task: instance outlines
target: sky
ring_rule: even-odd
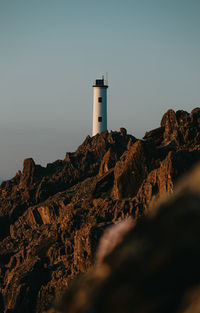
[[[108,72],[109,87],[108,92],[108,130],[117,130],[124,126],[129,133],[139,138],[143,137],[145,132],[159,126],[162,115],[169,109],[190,111],[200,105],[200,16],[200,0],[90,0],[0,0],[0,179],[7,179],[13,177],[17,171],[22,169],[24,158],[32,157],[36,163],[44,166],[48,163],[65,157],[66,151],[73,152],[81,144],[87,135],[92,133],[92,82]]]

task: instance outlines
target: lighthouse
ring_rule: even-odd
[[[93,127],[92,136],[94,136],[97,134],[102,132],[102,131],[107,129],[107,92],[108,84],[107,80],[104,80],[104,76],[102,76],[102,79],[98,79],[94,82],[93,87]]]

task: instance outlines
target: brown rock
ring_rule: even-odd
[[[168,112],[163,116],[162,126],[145,134],[144,141],[127,134],[125,129],[115,132],[104,131],[99,135],[92,137],[88,136],[84,142],[75,152],[66,154],[65,160],[58,160],[43,167],[37,164],[31,159],[25,160],[23,172],[18,172],[14,178],[1,184],[0,189],[0,294],[3,298],[4,312],[27,312],[38,313],[48,309],[54,299],[58,297],[64,288],[71,285],[72,280],[82,272],[86,271],[93,265],[95,257],[95,251],[103,231],[110,225],[115,224],[131,215],[136,220],[141,219],[145,212],[149,212],[149,205],[165,193],[172,193],[177,180],[200,159],[200,131],[198,119],[198,108],[190,114],[184,111]]]
[[[136,195],[139,188],[143,180],[147,174],[147,163],[144,146],[144,142],[139,139],[132,147],[129,151],[125,152],[121,158],[117,163],[115,167],[114,174],[114,179],[113,196],[117,199],[134,197]]]
[[[117,157],[114,151],[110,151],[112,150],[110,148],[105,154],[103,158],[101,163],[99,172],[99,176],[101,176],[107,172],[112,168],[113,168],[116,162],[117,158]]]
[[[190,115],[191,119],[191,121],[195,124],[196,124],[200,125],[200,108],[196,108],[194,109],[193,109]]]
[[[34,160],[32,158],[28,158],[24,160],[23,171],[21,178],[21,179],[23,182],[24,184],[24,182],[28,185],[29,185],[33,183],[36,167]]]
[[[172,110],[168,110],[164,115],[161,121],[161,127],[163,127],[165,128],[163,136],[164,142],[166,143],[173,140],[178,140],[178,136],[177,131],[178,124],[175,112]]]
[[[102,312],[109,313],[119,313],[123,312],[128,313],[134,312],[151,313],[169,312],[180,313],[190,313],[199,312],[200,280],[200,272],[199,268],[200,256],[200,249],[199,245],[200,235],[200,230],[199,226],[200,222],[200,166],[196,173],[190,177],[185,177],[183,185],[178,188],[178,192],[164,201],[160,203],[156,210],[152,208],[152,215],[143,219],[133,228],[119,245],[99,264],[88,273],[75,282],[63,298],[59,312],[76,313],[80,312],[85,313],[98,313]]]

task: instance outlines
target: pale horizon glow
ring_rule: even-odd
[[[200,44],[199,37],[200,21],[199,17],[200,7],[200,0],[154,0],[96,1],[36,0],[32,1],[20,0],[0,1],[0,112],[0,180],[14,176],[17,171],[22,169],[23,159],[32,156],[36,163],[44,165],[57,159],[64,159],[66,152],[75,150],[92,131],[92,107],[93,99],[92,82],[108,72],[109,87],[108,92],[108,130],[118,130],[124,126],[129,133],[139,138],[143,137],[146,131],[158,127],[163,114],[169,109],[190,111],[200,105]]]

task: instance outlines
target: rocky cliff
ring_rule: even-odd
[[[69,289],[67,289],[62,299],[54,308],[53,313],[130,313],[134,312],[147,313],[200,313],[200,307],[200,244],[200,166],[197,166],[190,175],[185,176],[172,194],[161,198],[157,204],[151,207],[148,215],[135,222],[130,218],[108,228],[102,237],[97,252],[97,261],[94,267],[75,281]]]
[[[172,193],[177,180],[200,159],[200,109],[196,108],[190,114],[185,111],[176,111],[170,110],[163,115],[160,127],[145,134],[143,140],[139,140],[128,134],[124,128],[117,132],[104,132],[92,138],[88,136],[80,147],[73,153],[67,153],[65,159],[56,161],[44,167],[35,164],[33,159],[24,160],[23,172],[18,172],[14,178],[1,184],[0,193],[0,312],[6,313],[29,312],[39,313],[47,310],[51,304],[71,282],[76,276],[85,271],[94,263],[96,247],[103,231],[108,226],[117,223],[130,215],[136,220],[140,219],[146,213],[157,198],[166,193]]]

